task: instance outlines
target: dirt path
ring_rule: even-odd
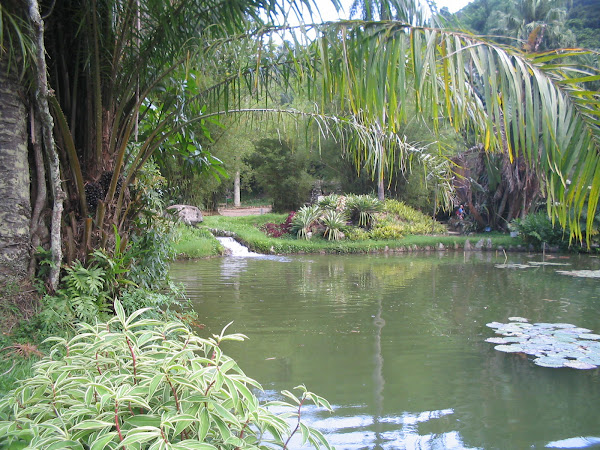
[[[236,216],[257,215],[261,215],[267,213],[271,211],[271,207],[269,204],[268,206],[243,208],[235,208],[219,209],[219,213],[224,216]]]

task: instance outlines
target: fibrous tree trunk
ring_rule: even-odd
[[[30,200],[30,179],[27,142],[27,112],[20,87],[19,81],[13,70],[9,70],[5,59],[0,59],[0,225],[0,282],[3,283],[12,278],[22,279],[26,277],[29,263],[31,205]]]

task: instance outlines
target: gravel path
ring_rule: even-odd
[[[271,211],[271,206],[270,205],[261,207],[242,208],[219,209],[219,213],[224,216],[238,216],[255,215],[259,215],[267,213]]]

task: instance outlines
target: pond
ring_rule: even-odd
[[[248,335],[249,341],[228,344],[225,351],[237,360],[246,374],[258,380],[264,387],[263,399],[277,398],[279,391],[303,384],[310,390],[330,400],[334,413],[306,407],[303,418],[326,434],[337,449],[471,449],[580,448],[600,443],[600,371],[539,367],[527,355],[497,351],[485,339],[496,335],[486,322],[507,322],[509,317],[520,316],[535,322],[571,323],[600,333],[600,279],[563,276],[557,270],[600,269],[600,258],[578,255],[545,259],[564,266],[529,264],[543,261],[544,255],[508,254],[508,258],[495,252],[442,253],[395,255],[304,255],[266,258],[232,257],[174,263],[171,272],[173,279],[184,284],[205,329],[200,331],[201,336],[216,333],[233,320],[228,331]]]

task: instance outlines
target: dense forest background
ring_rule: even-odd
[[[231,177],[201,182],[177,176],[172,170],[164,174],[173,188],[174,201],[192,203],[207,208],[234,204],[235,185],[240,186],[243,203],[269,201],[283,205],[279,197],[294,198],[293,202],[277,209],[294,209],[309,199],[311,187],[326,194],[333,192],[374,193],[378,191],[377,181],[369,171],[347,158],[339,141],[332,139],[309,139],[292,124],[272,123],[261,131],[266,140],[285,138],[282,146],[293,150],[284,157],[264,146],[265,141],[257,138],[257,124],[253,121],[250,128],[244,125],[244,120],[237,119],[235,127],[228,126],[225,133],[215,133],[216,142],[206,144],[224,164]],[[600,0],[475,0],[454,15],[443,7],[439,14],[445,18],[444,26],[484,36],[496,42],[520,48],[525,52],[541,52],[561,48],[600,49]],[[540,192],[540,181],[518,164],[512,168],[514,181],[521,180],[519,189],[509,188],[513,182],[505,180],[509,163],[501,157],[486,155],[481,144],[469,133],[457,133],[450,127],[446,127],[439,136],[420,121],[409,121],[399,133],[426,153],[436,153],[433,143],[441,143],[445,155],[464,168],[463,181],[455,185],[456,195],[450,204],[468,203],[478,219],[477,227],[505,228],[510,220],[544,207]],[[401,168],[399,164],[391,164],[395,168],[385,175],[385,193],[423,211],[430,211],[440,208],[436,203],[436,184],[424,178],[421,161],[416,157],[408,168]],[[307,100],[298,95],[282,92],[271,100],[271,105],[295,108]],[[575,61],[582,66],[598,67],[598,57],[588,55]],[[266,176],[265,168],[278,171],[279,177]],[[589,88],[597,90],[600,83],[591,82]],[[519,198],[518,191],[527,193],[527,197]],[[505,174],[504,182],[499,181],[499,173]],[[286,172],[285,167],[295,168]]]
[[[538,2],[537,13],[538,19],[543,19],[542,14],[547,12],[551,9],[563,9],[566,13],[562,18],[558,15],[553,16],[562,23],[561,34],[564,38],[568,38],[571,33],[576,41],[572,43],[579,47],[594,49],[600,49],[600,0],[576,0],[561,2],[544,0]],[[497,20],[510,14],[514,19],[519,12],[518,4],[528,3],[502,0],[474,0],[455,15],[462,24],[475,34],[485,35],[510,36],[511,32],[509,27],[501,28],[502,25],[506,25],[507,21]]]

